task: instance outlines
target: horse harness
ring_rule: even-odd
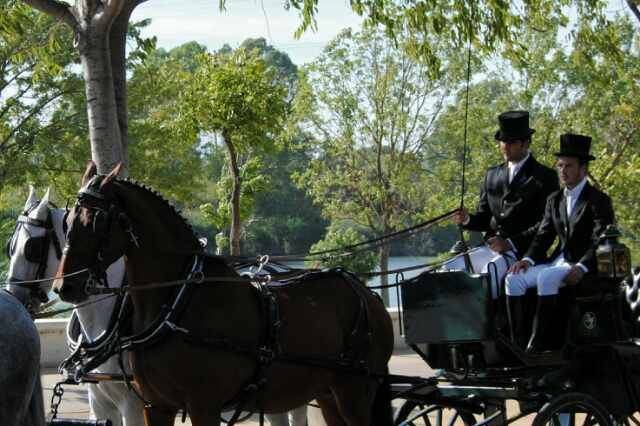
[[[356,294],[360,302],[356,321],[345,345],[344,351],[335,358],[312,359],[288,356],[282,353],[280,342],[280,329],[282,325],[277,297],[267,279],[257,276],[241,280],[251,284],[256,291],[264,326],[259,347],[246,347],[235,343],[229,339],[195,335],[189,330],[179,325],[182,315],[188,307],[194,289],[205,281],[235,281],[237,277],[212,279],[203,275],[204,262],[207,256],[202,251],[194,253],[186,277],[162,307],[156,319],[143,331],[134,335],[126,335],[131,312],[130,296],[127,291],[114,311],[118,314],[113,316],[108,330],[95,342],[80,342],[76,349],[60,366],[60,370],[66,372],[69,379],[79,383],[85,375],[112,356],[119,355],[123,376],[127,377],[122,364],[122,352],[127,351],[137,351],[155,345],[175,332],[188,344],[203,346],[251,357],[257,362],[255,371],[239,393],[225,404],[225,409],[236,408],[228,424],[237,422],[244,407],[249,403],[259,403],[260,393],[266,382],[267,371],[275,361],[329,369],[359,375],[372,376],[365,355],[371,341],[371,331],[368,314],[369,310],[366,295],[369,291],[356,277],[341,269],[327,271],[341,275]],[[95,232],[100,231],[100,247],[94,266],[89,267],[88,291],[92,286],[101,285],[108,288],[105,271],[107,266],[102,251],[108,240],[108,235],[115,218],[125,223],[124,229],[133,244],[138,245],[137,239],[132,229],[131,222],[123,211],[100,192],[92,189],[91,181],[79,191],[76,207],[82,206],[94,210],[93,225]],[[305,271],[298,275],[287,277],[283,283],[289,284],[323,277],[327,272]],[[106,225],[97,225],[98,215],[106,213]],[[111,289],[115,294],[124,289]],[[146,405],[151,405],[139,395]]]
[[[38,268],[35,276],[35,280],[43,279],[46,271],[47,263],[47,256],[49,244],[52,243],[57,257],[60,261],[62,254],[61,245],[53,225],[51,209],[47,209],[47,216],[45,220],[41,220],[29,217],[30,212],[38,205],[35,204],[18,217],[14,231],[6,244],[5,250],[7,257],[11,258],[14,253],[15,253],[19,230],[26,224],[45,229],[45,234],[40,237],[34,237],[30,236],[25,245],[24,250],[27,261],[37,264]],[[32,297],[39,299],[43,304],[49,300],[47,293],[40,286],[26,285],[19,283],[15,283],[16,286],[29,287]]]
[[[201,282],[205,255],[197,254],[194,258],[184,283],[172,294],[172,300],[164,305],[155,320],[143,331],[135,335],[125,336],[129,322],[131,311],[128,293],[118,302],[107,331],[95,342],[80,342],[76,349],[60,366],[60,370],[66,372],[70,382],[80,383],[85,375],[114,355],[122,356],[123,351],[139,351],[161,342],[173,333],[178,334],[188,344],[207,347],[252,357],[256,362],[256,367],[250,379],[243,386],[240,393],[225,403],[223,411],[235,410],[227,424],[235,424],[247,405],[259,405],[260,392],[264,387],[269,367],[275,362],[281,362],[348,372],[357,375],[371,375],[365,356],[371,340],[367,301],[364,295],[368,290],[353,276],[340,268],[324,272],[304,272],[281,283],[287,285],[319,278],[329,273],[341,275],[359,297],[359,308],[357,317],[343,351],[338,357],[317,359],[289,356],[283,353],[280,344],[280,329],[282,324],[277,297],[271,286],[255,276],[250,282],[255,290],[264,324],[260,344],[256,347],[248,347],[234,343],[231,339],[196,335],[179,325],[181,317],[187,308],[193,291]],[[141,397],[147,406],[152,405]]]

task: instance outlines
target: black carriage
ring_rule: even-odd
[[[640,420],[632,415],[640,409],[640,341],[636,341],[635,321],[638,317],[632,311],[638,290],[625,265],[607,269],[606,255],[615,263],[616,250],[610,251],[603,256],[600,275],[583,280],[578,286],[561,289],[562,307],[554,321],[557,345],[557,350],[540,354],[529,354],[508,339],[504,296],[492,299],[488,276],[460,271],[444,272],[427,272],[401,283],[403,328],[406,342],[437,373],[429,379],[414,378],[394,379],[394,396],[403,402],[396,414],[396,425],[434,424],[489,425],[508,424],[534,413],[532,425],[638,425]],[[508,417],[506,411],[507,399],[519,406],[519,414]],[[531,311],[528,317],[532,320],[536,294],[531,294]]]

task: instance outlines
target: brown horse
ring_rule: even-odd
[[[64,276],[86,268],[96,274],[124,253],[133,305],[132,330],[145,344],[133,345],[130,359],[136,384],[142,395],[151,405],[144,409],[147,426],[172,426],[178,410],[186,410],[195,426],[219,425],[221,410],[244,399],[246,409],[275,413],[290,410],[316,398],[328,424],[353,426],[388,425],[392,423],[388,392],[383,379],[393,348],[392,322],[381,301],[348,275],[336,271],[313,275],[299,283],[273,287],[271,295],[278,302],[265,308],[264,298],[252,284],[245,281],[219,257],[206,257],[191,228],[169,203],[156,193],[138,183],[116,179],[119,166],[106,176],[94,176],[96,168],[90,166],[85,174],[76,207],[69,213],[67,241],[54,289],[65,300],[76,303],[86,299],[85,274]],[[189,275],[204,278],[200,284],[190,284],[189,296],[183,307],[176,307],[176,294],[185,287],[163,287],[151,284],[183,279]],[[181,311],[161,334],[150,336],[149,331],[174,308]],[[277,322],[264,312],[272,312],[277,305]],[[264,337],[270,335],[271,345]]]

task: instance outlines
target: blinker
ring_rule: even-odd
[[[40,263],[44,258],[46,247],[46,237],[30,237],[27,241],[24,248],[25,254],[26,259],[31,262],[36,263]]]

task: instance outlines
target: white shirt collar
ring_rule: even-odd
[[[587,177],[585,176],[574,188],[570,189],[565,187],[564,191],[564,195],[572,198],[572,200],[577,200],[579,197],[583,189],[587,182]]]
[[[526,161],[527,161],[531,154],[529,151],[526,156],[523,159],[516,163],[510,162],[508,162],[508,165],[509,169],[519,170]]]
[[[531,155],[529,151],[526,156],[523,159],[516,163],[508,162],[509,182],[510,183],[511,183],[516,175],[522,167],[525,162],[526,162]]]

